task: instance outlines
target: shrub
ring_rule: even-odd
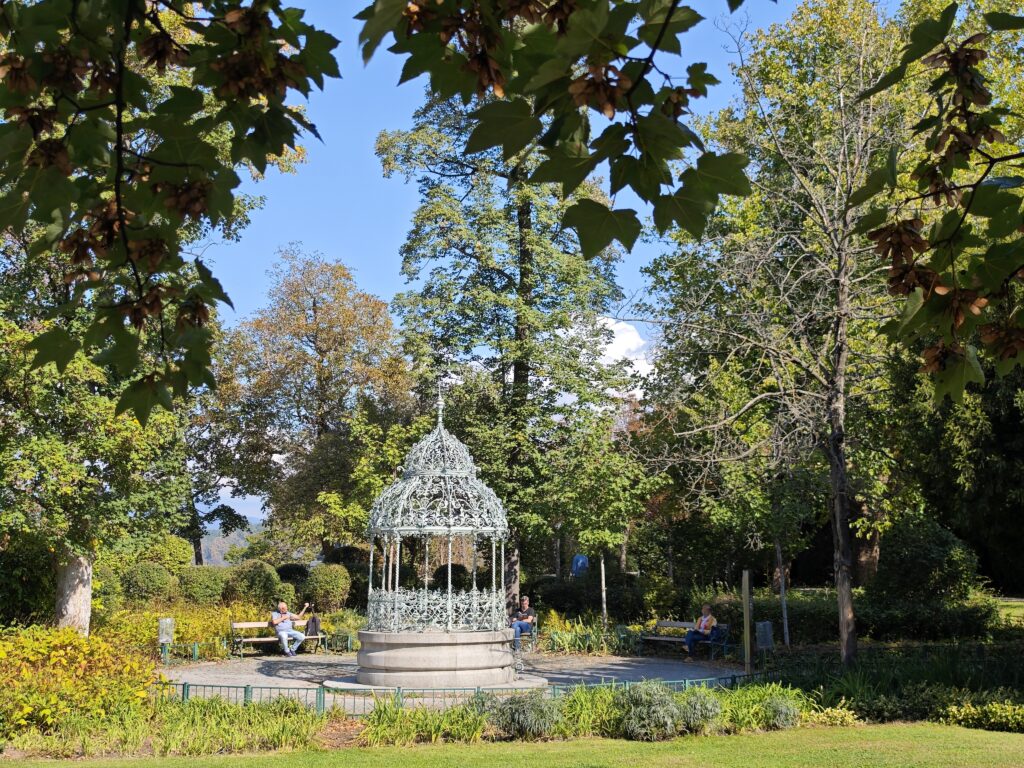
[[[745,686],[722,693],[723,710],[721,720],[724,729],[729,732],[756,730],[770,730],[789,727],[798,724],[801,710],[809,708],[805,696],[798,690],[775,683],[769,684]]]
[[[360,741],[369,746],[395,745],[404,746],[420,741],[434,743],[447,741],[463,743],[472,743],[480,740],[487,726],[487,715],[478,708],[471,705],[461,705],[443,709],[429,709],[424,707],[404,708],[393,698],[377,702],[360,734]]]
[[[120,609],[124,601],[124,590],[120,579],[113,570],[106,566],[101,566],[94,568],[93,579],[92,604],[93,612],[97,614],[113,612]]]
[[[325,612],[336,611],[343,608],[347,599],[351,583],[347,569],[341,565],[325,564],[311,567],[305,587],[306,598],[318,610]]]
[[[800,709],[792,699],[782,696],[773,696],[766,699],[762,704],[762,718],[763,728],[767,730],[779,730],[786,729],[796,726],[800,720]]]
[[[270,606],[277,602],[281,593],[281,582],[274,568],[267,563],[260,560],[248,560],[233,568],[224,588],[223,597],[227,602],[244,602]]]
[[[230,606],[200,606],[185,604],[172,604],[157,610],[122,610],[98,617],[93,628],[94,636],[103,638],[118,647],[132,649],[142,652],[155,654],[158,648],[157,628],[159,618],[170,617],[175,619],[175,643],[216,643],[226,637],[230,622],[269,620],[269,606],[236,603]],[[200,649],[204,657],[218,658],[227,652],[214,647],[204,647]]]
[[[167,534],[139,552],[136,559],[139,562],[150,562],[160,564],[173,575],[178,576],[193,565],[195,556],[193,545],[185,539],[171,534]]]
[[[294,585],[299,590],[305,583],[309,575],[309,567],[300,563],[285,563],[277,567],[276,570],[280,580]]]
[[[967,704],[960,706],[950,706],[943,715],[941,721],[948,724],[971,728],[1018,733],[1024,733],[1024,705],[1006,702],[991,702],[983,705]]]
[[[153,664],[100,638],[81,636],[71,629],[52,629],[34,626],[3,632],[0,636],[0,677],[4,682],[4,694],[0,699],[0,739],[31,729],[49,733],[66,719],[78,717],[96,722],[139,711],[146,698],[148,688],[155,678]]]
[[[978,581],[976,555],[966,544],[929,517],[904,516],[884,536],[877,571],[867,590],[868,596],[874,601],[933,605],[939,603],[954,603],[966,601]]]
[[[464,564],[453,563],[451,568],[452,572],[452,584],[453,590],[467,590],[471,588],[472,578],[470,573]],[[437,568],[432,575],[432,585],[436,588],[447,587],[447,565],[442,565]],[[484,582],[479,581],[479,572],[478,574],[478,584],[482,585]]]
[[[713,692],[702,686],[690,688],[677,697],[679,712],[679,729],[692,734],[700,734],[708,731],[721,714],[723,706]]]
[[[656,741],[670,738],[678,734],[680,717],[679,707],[670,689],[655,681],[646,681],[641,683],[616,690],[614,700],[621,718],[618,730],[621,737],[632,740],[645,741]]]
[[[177,595],[178,589],[178,580],[163,566],[157,563],[143,561],[135,564],[128,568],[121,576],[121,582],[125,597],[129,600],[136,602],[149,602],[155,600],[169,601]]]
[[[844,706],[822,707],[805,709],[801,714],[801,724],[807,726],[832,727],[847,727],[856,725],[861,722],[856,713]]]
[[[286,582],[281,582],[278,588],[276,596],[272,603],[284,602],[288,605],[290,610],[293,609],[298,610],[296,589],[293,584]]]
[[[181,596],[188,602],[198,605],[207,606],[219,604],[230,570],[219,566],[193,566],[181,572],[178,578]]]
[[[534,740],[552,735],[560,722],[560,708],[557,700],[546,698],[542,689],[522,695],[513,695],[497,701],[490,709],[489,718],[492,724],[507,736],[517,740]]]
[[[621,715],[615,704],[615,690],[609,686],[580,686],[574,687],[561,698],[561,717],[558,735],[565,737],[589,737],[594,736],[607,737],[615,734],[621,721]]]

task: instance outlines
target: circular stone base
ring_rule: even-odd
[[[429,688],[470,688],[513,684],[515,680],[514,657],[510,647],[514,632],[510,629],[501,631],[426,632],[382,632],[360,631],[358,635],[361,647],[357,654],[358,672],[355,679],[359,684],[378,687]]]

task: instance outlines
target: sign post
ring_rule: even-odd
[[[745,674],[750,675],[752,671],[752,656],[751,607],[750,570],[744,569],[742,575],[743,628],[744,670],[745,668]]]

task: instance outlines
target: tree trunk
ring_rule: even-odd
[[[619,561],[620,571],[624,574],[627,569],[627,553],[629,534],[629,529],[628,526],[624,534],[619,553]]]
[[[784,645],[788,648],[790,645],[790,637],[788,619],[788,610],[786,586],[787,576],[787,571],[786,564],[783,559],[782,547],[780,542],[776,540],[775,545],[775,549],[778,573],[779,573],[779,585],[780,603],[782,619],[783,639]]]
[[[513,607],[517,606],[521,588],[520,581],[520,555],[518,545],[510,541],[506,547],[505,570],[506,607]]]
[[[829,432],[827,446],[827,454],[830,470],[831,502],[831,519],[833,535],[834,572],[838,603],[840,652],[843,665],[851,664],[857,653],[857,639],[853,601],[852,534],[850,528],[850,514],[851,500],[845,451],[846,380],[845,376],[849,352],[848,335],[848,323],[851,310],[850,301],[850,267],[848,254],[840,247],[836,274],[837,284],[836,315],[832,356],[832,372],[828,395]]]
[[[858,586],[865,586],[872,581],[877,572],[880,549],[879,523],[882,515],[871,509],[867,503],[861,501],[858,505],[860,509],[860,516],[871,521],[864,536],[858,540],[858,545],[856,549],[856,581]]]
[[[605,566],[605,558],[603,550],[600,556],[600,581],[601,593],[602,623],[603,627],[606,631],[608,624],[607,600],[606,589]]]
[[[667,576],[670,584],[674,585],[675,581],[674,576],[674,548],[671,540],[668,544],[667,553]]]
[[[83,635],[89,635],[91,612],[92,582],[93,563],[88,557],[70,554],[57,564],[56,603],[56,623],[58,627],[71,627]]]
[[[518,187],[519,200],[516,212],[518,263],[518,281],[516,287],[517,308],[515,313],[510,410],[513,442],[509,458],[510,477],[514,484],[528,484],[531,479],[527,475],[528,453],[527,449],[529,416],[528,411],[531,380],[533,332],[530,311],[536,302],[535,287],[535,263],[531,240],[533,227],[532,222],[533,207],[529,196],[522,192],[521,170],[517,165],[509,175],[509,188],[515,193]],[[513,594],[518,595],[520,579],[518,548],[514,548],[514,556],[505,561],[515,570],[507,574],[507,585],[516,585]]]
[[[562,573],[561,562],[562,558],[561,553],[561,536],[560,532],[556,532],[553,543],[554,551],[554,573],[557,578],[561,578],[561,571]]]
[[[204,564],[204,560],[202,546],[202,541],[201,537],[194,537],[191,542],[193,546],[194,560],[194,564],[197,566],[201,566]]]

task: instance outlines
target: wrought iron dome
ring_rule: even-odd
[[[504,573],[505,541],[509,533],[505,510],[495,494],[477,476],[477,470],[468,449],[443,426],[443,403],[439,396],[437,426],[410,450],[400,478],[385,490],[371,508],[368,529],[369,547],[368,630],[376,632],[422,631],[493,631],[507,628]],[[456,539],[460,545],[470,583],[456,588],[453,579]],[[486,582],[478,587],[478,570],[483,561],[489,561],[489,589]],[[444,575],[436,579],[435,563],[445,568]],[[377,573],[373,562],[378,548],[381,555]],[[411,566],[416,573],[411,581],[405,569]]]
[[[371,508],[368,529],[370,536],[433,534],[473,534],[491,537],[506,538],[508,533],[507,517],[501,502],[490,488],[477,477],[477,469],[466,446],[445,429],[443,422],[443,405],[439,399],[437,426],[409,451],[400,478],[385,490]]]

